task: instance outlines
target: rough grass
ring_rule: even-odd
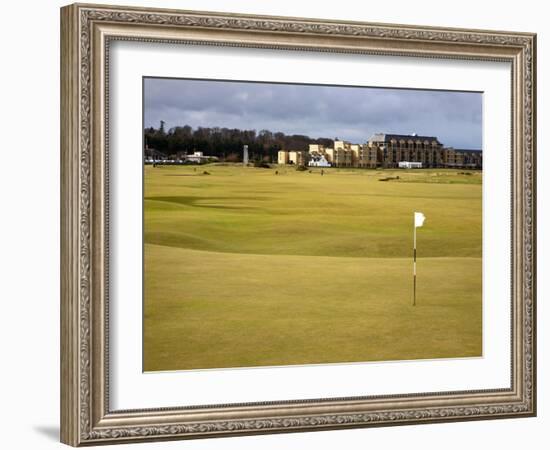
[[[190,167],[145,167],[145,263],[144,370],[162,370],[472,356],[481,356],[481,173],[464,174],[448,170],[330,170],[305,172],[279,167],[272,170],[210,165],[208,177]],[[424,227],[418,230],[418,305],[412,308],[412,220],[415,209],[428,217]],[[398,177],[398,181],[378,182],[379,177]]]

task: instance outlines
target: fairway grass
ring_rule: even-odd
[[[460,357],[473,357],[482,355],[481,173],[438,170],[397,171],[337,170],[298,172],[287,167],[263,169],[211,165],[198,167],[145,167],[144,326],[144,367],[145,371]],[[412,307],[412,220],[415,209],[426,214],[426,225],[418,230],[418,275],[417,306]],[[400,176],[387,182],[378,179]]]

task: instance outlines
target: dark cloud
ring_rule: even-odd
[[[168,128],[187,124],[193,127],[219,127],[279,131],[289,134],[303,134],[312,137],[336,137],[358,143],[364,142],[375,132],[406,134],[413,133],[437,136],[443,144],[460,148],[482,148],[482,97],[481,93],[354,87],[213,81],[197,80],[146,78],[144,92],[144,116],[145,126],[157,126],[162,119]]]

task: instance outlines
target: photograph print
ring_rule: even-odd
[[[482,349],[482,92],[145,77],[143,81],[143,312],[143,368],[145,372],[481,357]]]

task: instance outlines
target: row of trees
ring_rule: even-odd
[[[188,125],[174,127],[168,130],[165,129],[165,123],[161,121],[159,128],[149,127],[144,130],[146,143],[148,147],[159,151],[167,155],[172,155],[202,151],[206,155],[216,156],[222,159],[235,159],[236,155],[242,157],[243,145],[248,145],[249,153],[252,159],[263,159],[276,160],[278,151],[282,149],[291,150],[308,150],[309,144],[322,144],[328,146],[333,146],[333,140],[324,138],[315,139],[302,135],[287,135],[281,132],[274,132],[267,130],[245,130],[214,127],[199,127],[195,129]]]

